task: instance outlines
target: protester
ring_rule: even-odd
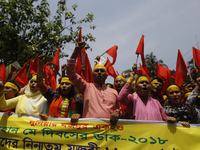
[[[85,47],[85,42],[78,42],[75,48],[73,53],[70,58],[71,59],[67,59],[68,64],[67,67],[67,74],[72,82],[79,91],[83,96],[83,113],[82,117],[85,118],[110,118],[110,121],[112,125],[116,124],[118,119],[120,116],[120,111],[119,113],[120,106],[119,102],[117,99],[118,94],[117,91],[106,86],[105,81],[107,77],[106,70],[106,69],[103,64],[98,64],[94,67],[92,76],[94,80],[94,83],[87,83],[82,77],[75,73],[75,64],[77,56],[81,49]],[[76,117],[79,118],[79,116]]]
[[[193,80],[193,86],[194,84],[196,85],[194,89],[190,92],[188,92],[186,96],[187,96],[185,104],[189,106],[191,107],[189,108],[195,108],[197,112],[197,122],[199,125],[200,121],[200,99],[199,95],[200,89],[200,77],[195,80]]]
[[[77,97],[73,83],[70,81],[68,77],[62,77],[60,84],[60,85],[58,88],[58,93],[54,91],[50,88],[44,83],[43,82],[43,64],[45,63],[46,55],[47,54],[43,54],[38,57],[39,61],[39,64],[37,74],[37,82],[38,82],[37,86],[39,90],[47,100],[51,103],[49,109],[49,115],[50,117],[67,118],[71,118],[72,122],[76,122],[77,121],[76,118],[72,118],[77,115],[80,117],[81,117],[82,106]],[[41,114],[42,119],[46,120],[47,118],[47,114]]]
[[[121,104],[120,103],[121,111],[122,113],[120,118],[123,119],[133,119],[132,116],[132,105],[128,105],[128,106]],[[118,94],[119,94],[121,90],[127,81],[126,80],[123,76],[119,75],[115,78],[115,82],[114,86],[115,84],[115,89],[117,90]]]
[[[149,94],[150,90],[150,83],[148,78],[147,77],[147,76],[142,75],[138,77],[136,81],[136,93],[134,94],[135,95],[129,94],[132,88],[131,86],[133,81],[134,81],[134,77],[130,77],[128,81],[124,86],[120,92],[118,98],[120,102],[121,103],[127,106],[129,105],[133,105],[132,111],[133,109],[133,115],[135,118],[135,120],[142,120],[161,121],[166,121],[172,123],[173,123],[177,120],[175,118],[171,117],[167,117],[167,115],[165,114],[163,109],[159,102],[151,97],[150,96]],[[136,73],[136,69],[137,67],[135,64],[135,68],[133,72],[134,73]]]
[[[13,80],[9,80],[5,83],[4,87],[4,91],[5,99],[7,100],[15,97],[18,96],[18,92],[20,91],[20,87],[17,81]],[[10,113],[8,114],[11,115],[16,111],[13,109],[11,110],[4,111],[0,110],[0,112]]]
[[[169,100],[167,105],[165,106],[163,106],[164,112],[165,110],[166,115],[175,117],[178,123],[179,123],[186,127],[190,127],[190,123],[197,123],[197,110],[196,112],[195,108],[189,107],[189,106],[182,103],[182,95],[181,90],[179,86],[175,84],[171,84],[166,88],[166,92],[168,99]]]
[[[162,106],[166,105],[166,101],[164,101],[162,96],[160,95],[159,95],[162,90],[163,84],[163,80],[159,77],[154,77],[156,78],[152,79],[151,84],[150,96],[154,99],[158,100]]]
[[[8,100],[5,99],[4,89],[4,85],[2,84],[0,84],[0,109],[5,111],[6,110],[15,109],[15,113],[23,115],[28,115],[39,116],[39,114],[48,112],[47,111],[47,100],[41,95],[36,86],[37,86],[36,76],[35,74],[29,81],[28,85],[25,90],[25,94],[12,98],[11,98]]]

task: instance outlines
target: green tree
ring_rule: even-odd
[[[153,53],[152,51],[151,53],[146,55],[145,58],[146,64],[149,71],[151,72],[150,77],[153,78],[155,77],[156,73],[156,62],[158,62],[158,64],[162,64],[163,67],[167,67],[167,65],[163,63],[163,60],[159,59],[158,61],[156,57]]]
[[[126,79],[130,78],[129,77],[129,73],[132,72],[132,69],[128,69],[124,71],[123,70],[123,74]]]
[[[59,0],[57,4],[57,10],[54,16],[51,15],[49,3],[45,0],[0,0],[0,49],[1,53],[0,57],[0,61],[5,63],[6,65],[11,63],[17,60],[22,66],[25,62],[38,53],[40,54],[45,53],[47,54],[47,61],[51,62],[60,44],[73,43],[77,42],[79,29],[82,26],[80,25],[89,23],[91,29],[95,29],[96,26],[92,25],[91,24],[95,16],[91,13],[88,13],[85,18],[77,20],[75,17],[74,13],[79,5],[75,4],[68,8],[66,6],[66,0]],[[95,38],[89,33],[82,36],[85,41],[95,41]],[[60,53],[60,58],[68,56],[63,52],[64,46],[61,46]],[[89,45],[86,45],[86,49],[90,48],[91,49]],[[61,34],[65,30],[65,35]],[[65,23],[68,26],[64,26]]]

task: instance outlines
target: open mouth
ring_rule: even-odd
[[[32,91],[33,90],[36,88],[32,86],[30,87]]]
[[[148,89],[146,88],[142,88],[142,90],[146,91]]]

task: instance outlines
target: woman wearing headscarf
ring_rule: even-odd
[[[48,108],[47,105],[47,101],[40,92],[37,87],[36,75],[29,80],[28,86],[27,84],[25,91],[25,94],[12,98],[11,98],[8,100],[6,100],[4,92],[4,85],[2,84],[0,84],[0,109],[4,111],[12,109],[15,109],[15,113],[23,115],[28,115],[39,116],[39,114],[44,113],[46,113]],[[5,85],[6,87],[6,84]]]

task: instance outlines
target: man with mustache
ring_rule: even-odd
[[[94,80],[94,83],[88,83],[77,74],[75,72],[75,65],[78,54],[85,45],[87,43],[83,42],[78,42],[70,58],[71,59],[67,59],[67,64],[68,62],[67,69],[67,74],[69,78],[77,88],[79,91],[83,96],[83,112],[82,117],[85,118],[110,118],[111,125],[116,125],[117,121],[120,116],[120,110],[119,112],[120,106],[119,102],[117,99],[118,95],[117,91],[106,86],[105,81],[107,77],[106,69],[104,65],[100,64],[96,64],[93,70],[93,72],[92,76]],[[81,116],[77,116],[78,119]]]

